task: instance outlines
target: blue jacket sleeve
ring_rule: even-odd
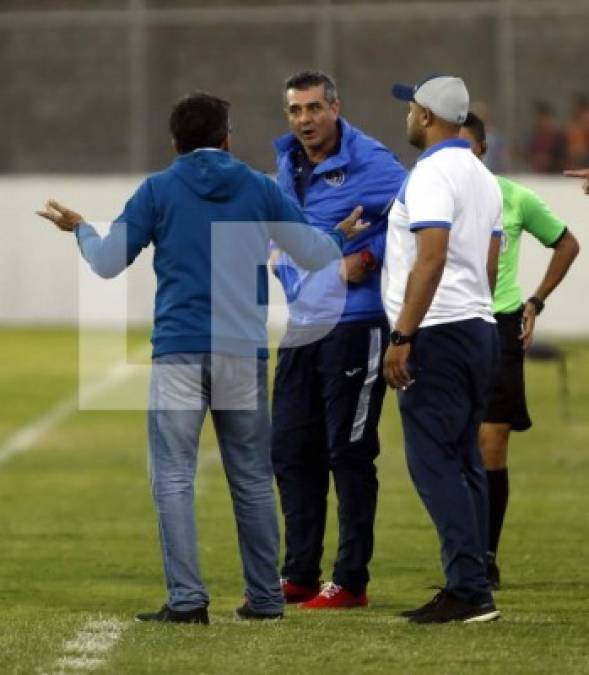
[[[387,219],[387,206],[391,206],[405,179],[407,172],[394,154],[383,147],[376,150],[372,160],[369,165],[363,179],[364,188],[362,192],[362,204],[366,212],[376,217],[381,216]]]
[[[272,182],[270,189],[273,203],[273,220],[269,225],[271,238],[280,248],[290,255],[299,266],[312,271],[320,269],[341,256],[341,251],[345,242],[345,236],[341,230],[336,230],[329,234],[324,233],[309,225],[302,210],[296,203],[283,193],[279,187]]]
[[[147,179],[128,201],[122,214],[111,225],[109,233],[106,237],[101,238],[93,227],[85,222],[74,228],[81,253],[95,273],[104,278],[111,278],[116,276],[132,263],[143,248],[147,247],[152,240],[155,226],[157,220],[151,187]]]

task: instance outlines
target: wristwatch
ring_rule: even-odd
[[[411,343],[414,339],[414,335],[406,335],[396,329],[391,332],[390,341],[391,345],[395,346],[399,346],[405,344]]]
[[[375,258],[371,251],[367,249],[360,251],[360,258],[363,269],[367,271],[373,271],[377,268],[377,263]]]
[[[536,315],[540,315],[540,314],[544,308],[545,304],[541,299],[536,296],[530,296],[532,297],[528,298],[527,303],[531,304],[535,307],[535,311]]]

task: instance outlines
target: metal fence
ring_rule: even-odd
[[[280,85],[287,76],[300,68],[320,67],[337,76],[345,117],[391,146],[406,162],[413,156],[404,139],[404,110],[389,98],[392,81],[415,81],[432,72],[452,72],[465,77],[473,99],[488,101],[509,144],[516,145],[528,130],[530,104],[537,99],[550,100],[564,120],[573,94],[589,90],[586,62],[589,10],[588,0],[531,0],[366,2],[347,0],[235,0],[231,5],[211,0],[0,0],[0,74],[1,80],[0,173],[142,172],[159,168],[173,157],[166,126],[170,106],[180,95],[201,87],[232,100],[235,154],[265,171],[273,168],[271,139],[284,131]]]

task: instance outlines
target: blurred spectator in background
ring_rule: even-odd
[[[559,123],[550,104],[544,101],[538,101],[533,105],[534,113],[532,127],[525,150],[525,158],[531,170],[538,173],[559,173],[563,170],[566,156],[566,136]]]
[[[472,104],[472,110],[483,122],[486,128],[487,150],[486,154],[484,158],[484,163],[491,172],[496,173],[504,173],[508,171],[510,167],[511,161],[509,150],[505,137],[496,127],[494,122],[492,110],[487,102],[479,101]]]
[[[573,97],[571,112],[571,118],[565,130],[566,134],[567,149],[566,164],[569,167],[574,169],[583,167],[589,165],[589,97],[584,94],[578,94]]]

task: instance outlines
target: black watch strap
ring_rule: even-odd
[[[531,296],[526,302],[531,304],[535,307],[535,311],[536,315],[538,315],[543,311],[545,304],[541,299],[536,296]]]
[[[414,335],[408,335],[404,334],[400,331],[395,329],[391,332],[390,339],[391,344],[395,346],[399,346],[405,344],[411,343],[413,341]]]

